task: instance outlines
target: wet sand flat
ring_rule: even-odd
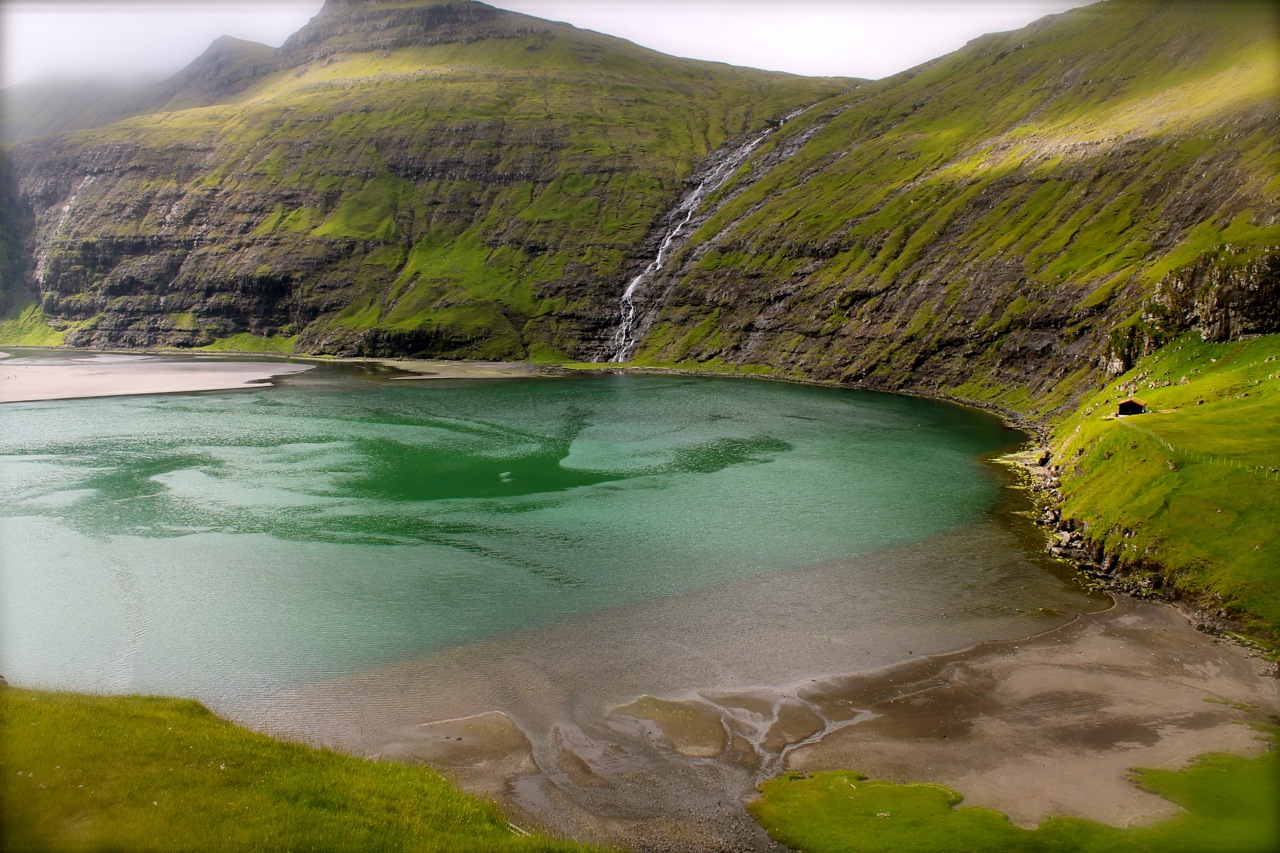
[[[239,389],[262,386],[275,377],[312,370],[311,365],[279,362],[231,361],[196,358],[167,359],[161,356],[113,354],[50,354],[46,355],[0,359],[0,403]]]
[[[820,707],[829,702],[865,707],[874,717],[788,752],[784,764],[789,770],[814,771],[851,767],[880,780],[940,782],[963,792],[966,805],[996,808],[1022,826],[1033,826],[1051,815],[1079,816],[1119,826],[1151,823],[1180,811],[1174,803],[1139,789],[1126,779],[1133,767],[1180,768],[1197,755],[1218,751],[1254,756],[1262,751],[1266,741],[1247,724],[1280,711],[1280,685],[1260,660],[1239,647],[1196,632],[1182,615],[1170,606],[1121,598],[1112,610],[1082,616],[1069,625],[1025,641],[994,643],[862,677],[829,680],[804,692],[806,700]]]
[[[67,351],[13,357],[0,352],[0,403],[224,390],[257,387],[269,383],[273,378],[312,370],[314,365],[296,362],[223,360],[216,356],[97,353]],[[372,363],[403,374],[389,378],[393,381],[451,380],[482,380],[561,375],[565,372],[539,365],[517,363],[444,361],[416,359],[334,359],[342,363]]]
[[[778,849],[745,812],[759,782],[783,771],[848,768],[893,781],[934,781],[962,790],[968,804],[999,809],[1024,826],[1052,815],[1076,815],[1119,825],[1151,822],[1175,813],[1176,805],[1135,788],[1126,778],[1132,766],[1178,768],[1197,755],[1218,750],[1255,755],[1264,744],[1247,722],[1280,711],[1279,683],[1241,648],[1198,633],[1173,607],[1127,599],[1029,639],[997,641],[849,675],[831,675],[833,658],[824,659],[811,677],[755,680],[767,672],[795,674],[795,667],[735,667],[725,648],[700,640],[694,614],[713,608],[711,594],[659,606],[681,608],[692,629],[685,640],[644,645],[645,616],[594,620],[444,652],[220,710],[245,723],[273,733],[368,755],[430,763],[471,791],[498,798],[518,823],[637,850],[769,850]],[[672,678],[645,681],[641,667],[617,649],[633,647],[654,671],[670,668]],[[764,645],[796,652],[791,635],[762,637]],[[782,599],[779,589],[764,584],[760,598]],[[751,657],[753,639],[738,641],[744,659]],[[613,651],[595,645],[612,633]]]

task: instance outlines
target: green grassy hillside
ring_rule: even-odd
[[[1242,621],[1247,632],[1275,640],[1280,629],[1280,335],[1227,344],[1206,344],[1192,333],[1154,352],[1091,398],[1056,429],[1054,462],[1061,468],[1065,513],[1080,520],[1087,538],[1118,557],[1121,571],[1141,575],[1156,572],[1160,585]],[[1135,395],[1150,409],[1146,414],[1116,418],[1117,402]]]
[[[673,273],[652,286],[642,311],[651,325],[637,352],[638,362],[695,364],[712,361],[765,364],[811,376],[952,394],[1041,415],[1052,411],[1092,386],[1111,354],[1111,332],[1131,321],[1159,283],[1232,246],[1236,264],[1280,246],[1280,114],[1275,107],[1280,68],[1280,29],[1271,4],[1240,2],[1166,3],[1114,0],[1055,16],[1021,31],[979,38],[955,54],[839,98],[785,126],[758,154],[757,168],[773,163],[768,174],[722,204],[673,264]]]
[[[422,2],[371,7],[335,2],[279,51],[276,69],[245,82],[262,57],[235,54],[222,65],[228,80],[188,93],[198,103],[229,87],[236,94],[211,105],[137,116],[115,124],[18,146],[11,151],[21,194],[34,211],[29,268],[45,318],[75,346],[202,345],[237,334],[296,338],[299,350],[351,354],[441,354],[515,358],[554,357],[580,347],[615,310],[617,282],[704,156],[733,136],[763,127],[768,119],[848,89],[850,81],[816,80],[667,57],[621,40],[471,3]]]
[[[375,762],[273,740],[222,721],[195,702],[151,697],[99,697],[0,688],[0,805],[3,809],[0,844],[6,850],[238,850],[583,851],[582,845],[519,834],[493,806],[463,794],[433,770],[387,762]]]

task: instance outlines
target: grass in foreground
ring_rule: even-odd
[[[589,848],[543,837],[515,835],[494,806],[464,794],[428,768],[367,760],[278,741],[243,729],[217,717],[197,702],[153,697],[102,697],[4,688],[0,690],[0,837],[4,850],[258,850],[581,851]]]
[[[1280,849],[1280,754],[1275,750],[1276,736],[1273,728],[1271,750],[1252,760],[1225,754],[1203,755],[1181,771],[1140,769],[1131,774],[1135,783],[1184,807],[1187,812],[1149,827],[1122,829],[1082,819],[1054,817],[1032,830],[1012,825],[1003,814],[986,808],[956,808],[963,796],[951,789],[934,784],[898,784],[871,780],[850,770],[807,775],[791,774],[761,784],[762,798],[751,806],[752,813],[774,839],[806,853],[945,851],[1081,851],[1119,851],[1249,853]]]
[[[1251,633],[1280,637],[1280,334],[1232,344],[1205,344],[1192,333],[1154,352],[1099,393],[1056,429],[1054,461],[1062,467],[1066,514],[1086,522],[1086,534],[1135,570],[1160,566],[1166,583],[1183,593],[1214,601],[1245,621]],[[1131,394],[1143,399],[1151,413],[1122,418],[1113,417],[1118,402]]]

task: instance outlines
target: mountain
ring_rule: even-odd
[[[855,81],[812,79],[668,57],[622,40],[470,2],[331,2],[278,50],[222,39],[190,67],[151,92],[159,107],[108,125],[21,143],[8,151],[17,183],[9,242],[24,246],[25,280],[8,284],[14,306],[35,299],[44,318],[73,346],[197,346],[246,331],[262,338],[293,338],[299,350],[353,354],[439,354],[512,358],[565,356],[613,321],[617,284],[629,259],[646,253],[652,228],[710,152],[776,117],[848,90]]]
[[[642,337],[635,354],[641,361],[778,365],[802,375],[990,400],[1035,414],[1051,411],[1103,377],[1101,366],[1116,374],[1179,327],[1217,323],[1211,340],[1280,330],[1275,248],[1280,241],[1280,112],[1280,35],[1273,6],[1238,2],[1157,3],[1114,0],[1038,21],[1024,30],[979,38],[951,56],[829,101],[786,126],[757,155],[768,174],[719,207],[638,301]],[[1217,321],[1196,314],[1209,300],[1223,308]],[[1165,297],[1180,292],[1178,308]]]
[[[0,142],[22,142],[69,131],[104,126],[132,116],[219,103],[280,66],[275,48],[257,43],[224,36],[215,40],[204,54],[176,75],[159,83],[134,83],[103,80],[71,80],[17,84],[0,91]]]
[[[475,3],[333,1],[278,50],[224,37],[176,77],[151,88],[125,121],[14,146],[9,152],[19,213],[7,216],[11,263],[26,264],[24,282],[8,282],[12,306],[33,299],[68,344],[83,346],[197,346],[245,332],[313,353],[601,359],[617,354],[618,297],[655,255],[681,197],[746,142],[758,145],[728,181],[692,212],[664,267],[635,287],[636,339],[627,354],[644,364],[729,365],[988,400],[1041,413],[1062,405],[1096,383],[1099,364],[1120,372],[1174,328],[1199,322],[1196,304],[1239,304],[1234,334],[1277,330],[1276,310],[1259,310],[1235,285],[1209,299],[1207,281],[1252,281],[1280,238],[1275,81],[1280,78],[1275,13],[1267,3],[1112,0],[976,40],[956,53],[876,84],[800,78],[667,57],[623,41]],[[1174,314],[1156,305],[1158,291],[1184,293]],[[821,101],[761,140],[778,119]]]

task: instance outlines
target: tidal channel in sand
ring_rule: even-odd
[[[906,600],[859,601],[843,562],[677,597],[414,659],[219,708],[234,720],[285,737],[366,755],[431,764],[474,793],[497,798],[521,824],[638,850],[780,850],[745,813],[757,782],[786,770],[857,769],[879,779],[942,782],[966,792],[966,804],[993,807],[1029,827],[1052,815],[1075,815],[1120,825],[1150,822],[1176,813],[1174,804],[1136,788],[1126,776],[1132,766],[1178,767],[1205,751],[1258,754],[1265,743],[1248,724],[1280,710],[1276,680],[1238,647],[1198,634],[1173,607],[1124,599],[1061,625],[1062,615],[1048,612],[1018,624],[991,617],[928,636],[901,628],[889,614]],[[1006,527],[982,523],[960,534],[869,556],[885,571],[938,569],[947,562],[986,554],[992,573],[974,582],[1001,582],[1003,555],[1017,549]],[[1036,624],[1054,626],[1029,638],[1014,636]],[[946,652],[985,634],[992,640]]]

